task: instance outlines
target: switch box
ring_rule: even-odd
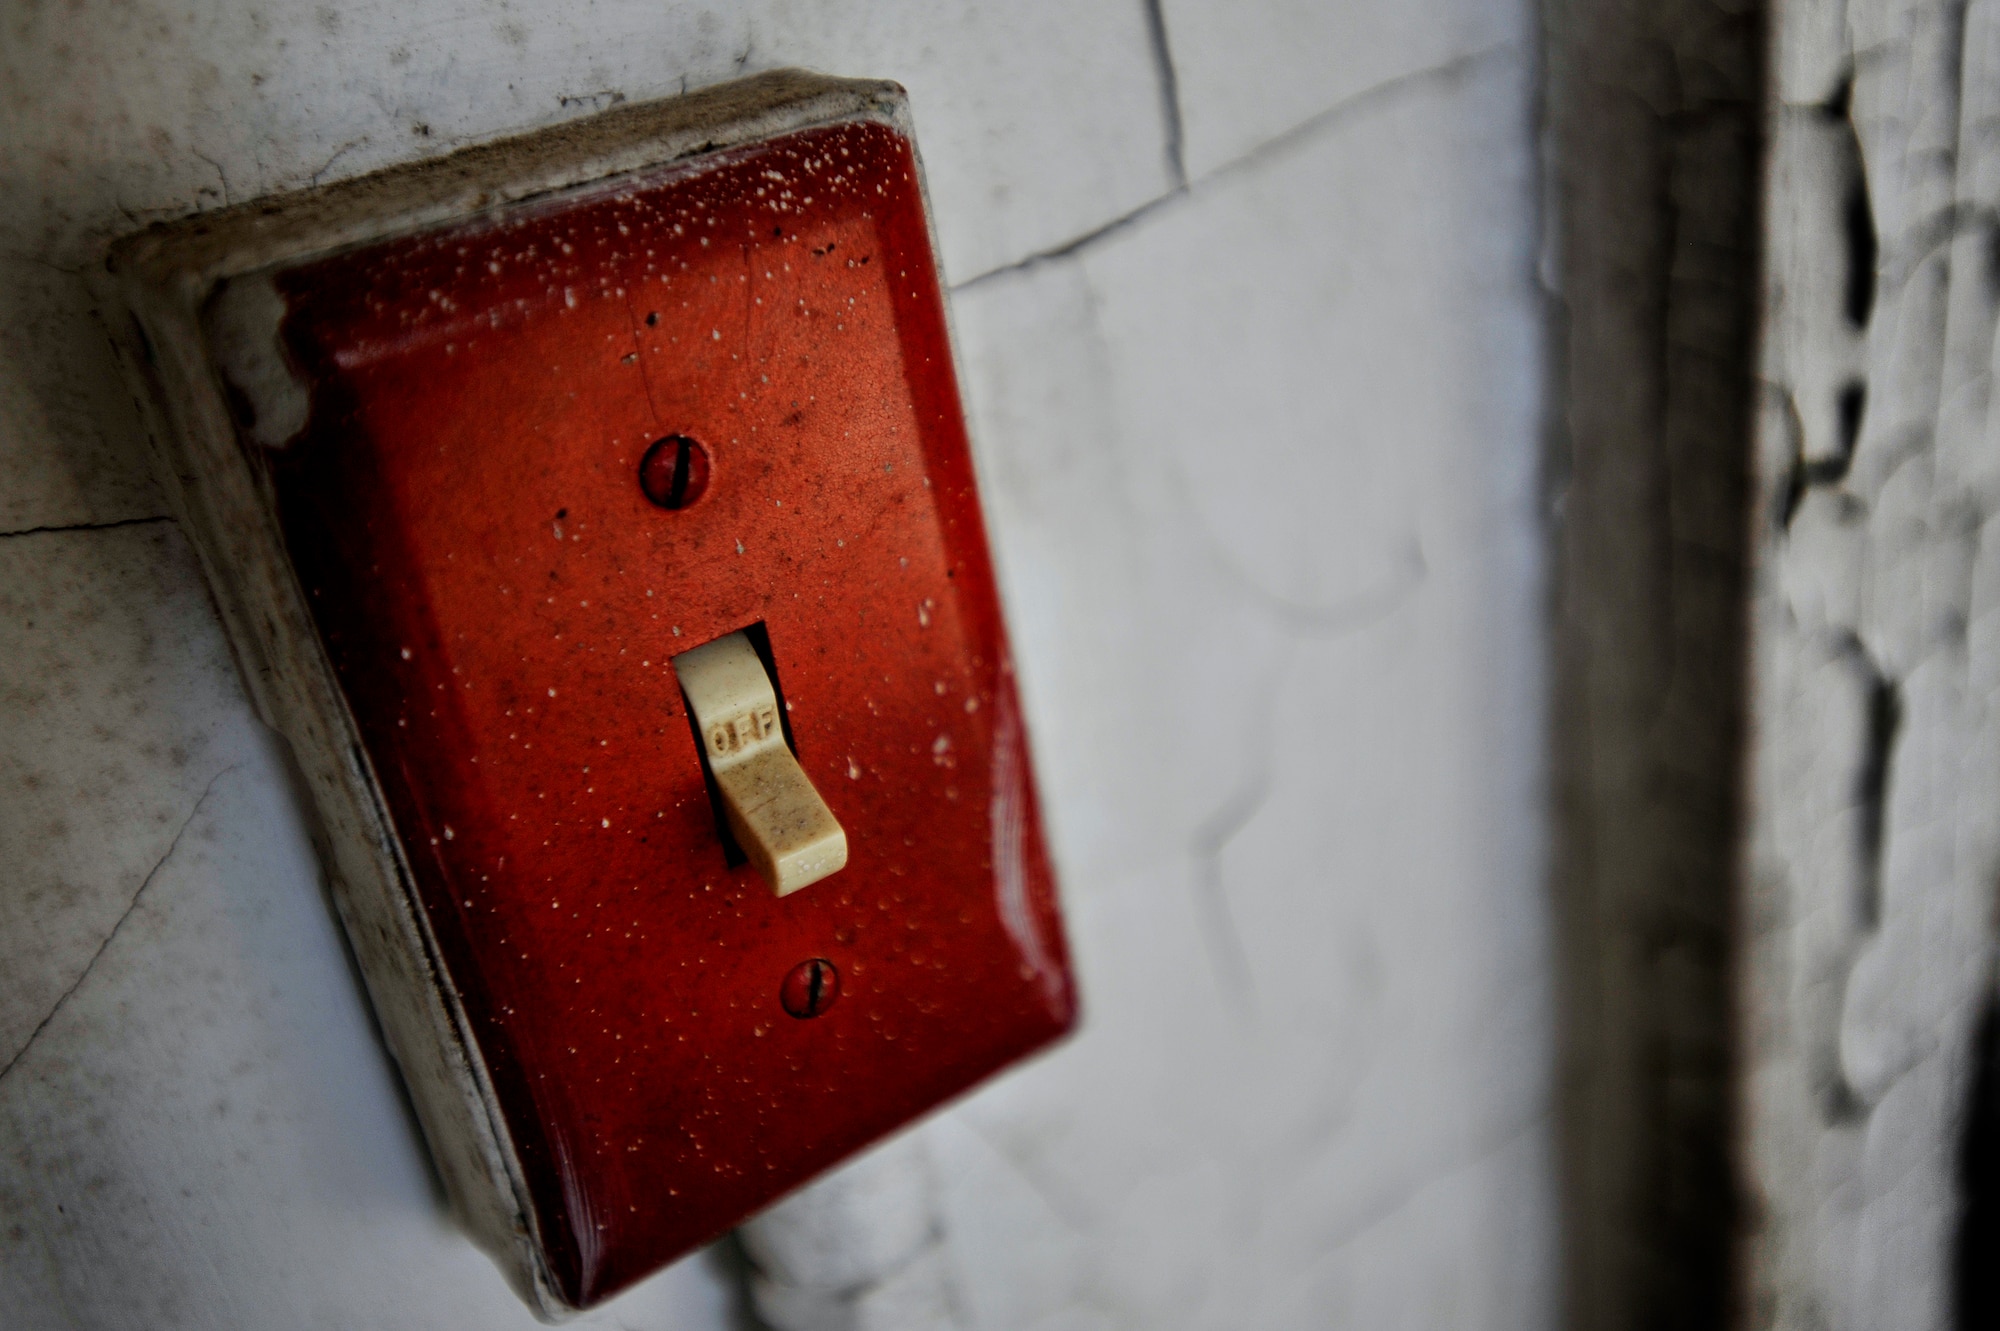
[[[908,113],[897,86],[780,72],[316,191],[154,228],[115,247],[100,280],[182,521],[201,554],[257,707],[294,745],[324,833],[338,906],[439,1166],[463,1216],[547,1316],[601,1301],[870,1142],[1062,1034],[1075,1002],[952,362],[949,328]]]

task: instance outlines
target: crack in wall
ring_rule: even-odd
[[[111,530],[119,528],[154,524],[175,521],[170,514],[157,515],[98,522],[50,525],[0,532],[0,540],[42,535]]]
[[[1144,7],[1150,46],[1158,78],[1165,140],[1165,154],[1169,173],[1177,189],[1184,189],[1188,182],[1184,156],[1184,127],[1178,81],[1162,0],[1145,0]]]
[[[223,207],[233,206],[234,200],[227,172],[219,161],[196,149],[190,149],[192,155],[208,165],[215,171],[220,183]],[[195,211],[201,211],[200,196],[215,193],[206,187],[198,187],[195,191]]]
[[[220,780],[241,768],[239,763],[223,768],[212,777],[171,840],[165,852],[143,878],[130,899],[81,970],[30,1033],[21,1046],[0,1070],[1,1085],[26,1056],[46,1029],[88,978],[110,945],[136,910],[149,888],[179,848],[188,831],[197,820]]]
[[[1217,986],[1239,1017],[1254,1015],[1256,998],[1253,972],[1226,893],[1221,864],[1222,853],[1263,808],[1272,788],[1279,735],[1276,707],[1263,710],[1264,723],[1253,731],[1255,737],[1242,782],[1191,831],[1189,853],[1193,861],[1193,889],[1202,938]],[[1290,669],[1295,650],[1289,642],[1282,647],[1267,676],[1250,696],[1268,699],[1277,696]]]
[[[1843,307],[1849,324],[1857,330],[1865,329],[1873,307],[1876,289],[1879,243],[1858,134],[1852,118],[1853,73],[1850,68],[1818,111],[1823,118],[1837,125],[1842,133],[1842,155],[1851,170],[1840,212],[1843,233],[1847,247]]]
[[[1896,736],[1901,727],[1902,700],[1896,682],[1884,675],[1860,638],[1850,631],[1839,636],[1837,655],[1848,667],[1863,716],[1860,745],[1851,762],[1851,805],[1856,818],[1850,851],[1854,894],[1847,904],[1846,934],[1829,979],[1828,1019],[1807,1048],[1808,1072],[1822,1125],[1837,1129],[1855,1129],[1868,1122],[1874,1103],[1857,1091],[1841,1055],[1842,1015],[1846,1008],[1855,965],[1881,924],[1882,863],[1888,828],[1887,809]]]
[[[370,140],[367,135],[350,140],[339,147],[316,169],[307,177],[310,187],[317,187],[325,176],[340,159],[356,148],[366,145]]]
[[[1047,263],[1068,259],[1103,240],[1129,228],[1187,193],[1185,185],[1166,192],[1092,229],[1056,245],[1032,253],[1020,259],[973,276],[953,286],[951,292],[958,295],[995,280],[1027,271]]]
[[[1835,452],[1829,457],[1809,458],[1805,451],[1804,433],[1794,394],[1788,389],[1781,389],[1791,421],[1792,454],[1790,467],[1779,488],[1774,515],[1776,528],[1788,532],[1805,498],[1813,489],[1841,490],[1849,473],[1866,413],[1866,382],[1858,378],[1847,381],[1838,392],[1836,401],[1837,439]],[[1857,510],[1861,507],[1858,499],[1842,491],[1850,507]]]
[[[1519,57],[1520,49],[1515,42],[1497,43],[1439,63],[1386,79],[1344,98],[1194,180],[1184,178],[1177,186],[1098,226],[1065,241],[965,279],[950,288],[954,296],[1003,277],[1074,256],[1131,227],[1156,212],[1211,185],[1290,154],[1354,116],[1410,94],[1450,86],[1505,57]]]
[[[1218,987],[1241,1017],[1254,1015],[1256,1002],[1253,974],[1226,892],[1221,861],[1224,851],[1261,811],[1273,786],[1280,733],[1277,713],[1271,709],[1252,733],[1256,736],[1242,781],[1193,829],[1189,843],[1196,906],[1204,942]],[[1305,606],[1277,596],[1229,564],[1218,549],[1210,550],[1212,561],[1274,620],[1284,636],[1268,677],[1250,696],[1275,699],[1284,686],[1301,640],[1337,636],[1360,630],[1392,613],[1414,595],[1424,581],[1428,569],[1418,540],[1411,536],[1395,572],[1381,587],[1327,606]],[[1217,537],[1196,514],[1194,524],[1217,546]]]
[[[1888,833],[1888,803],[1895,743],[1902,724],[1902,702],[1898,682],[1884,675],[1856,638],[1853,647],[1863,679],[1866,725],[1862,748],[1856,767],[1854,798],[1858,814],[1856,833],[1857,891],[1854,914],[1862,929],[1871,932],[1880,926],[1882,910],[1882,875],[1884,848]]]

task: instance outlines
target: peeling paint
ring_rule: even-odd
[[[1954,1160],[1974,1095],[1976,1032],[1992,1000],[2000,829],[1990,809],[2000,797],[2000,658],[1985,601],[1996,570],[1984,533],[2000,508],[1989,386],[1995,331],[1990,228],[2000,147],[1990,128],[2000,104],[2000,20],[1987,5],[1817,2],[1780,9],[1787,79],[1775,114],[1759,492],[1779,520],[1760,529],[1755,624],[1754,822],[1751,829],[1748,1166],[1758,1201],[1749,1273],[1760,1327],[1948,1329],[1954,1321],[1951,1266],[1962,1207]],[[1840,70],[1821,103],[1799,103]]]

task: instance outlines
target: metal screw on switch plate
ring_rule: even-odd
[[[839,972],[829,960],[815,958],[802,963],[787,974],[780,988],[781,1004],[790,1016],[801,1019],[815,1017],[825,1012],[837,999],[839,992]]]
[[[677,510],[690,506],[700,498],[709,481],[710,463],[706,450],[695,439],[676,433],[657,440],[648,449],[641,462],[639,473],[641,487],[649,500],[662,508]]]

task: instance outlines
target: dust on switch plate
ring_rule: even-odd
[[[202,555],[259,711],[294,743],[325,829],[340,910],[442,1173],[469,1225],[547,1315],[599,1302],[896,1127],[1062,1034],[1075,1018],[1073,992],[953,368],[948,321],[902,89],[783,71],[315,191],[152,228],[115,247],[100,285],[131,312],[115,331],[162,450],[161,475]]]

